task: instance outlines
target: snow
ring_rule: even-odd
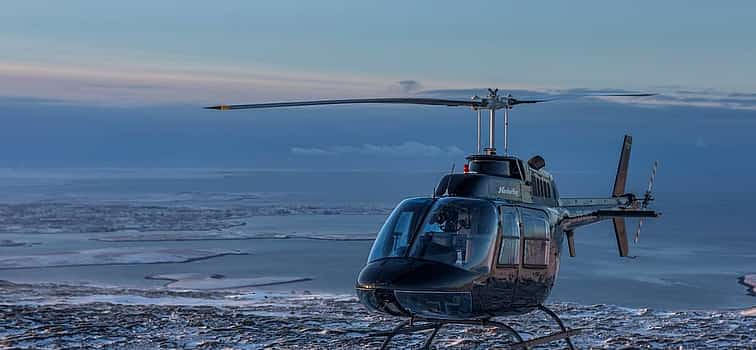
[[[378,348],[384,339],[369,334],[393,328],[401,319],[368,313],[353,296],[254,293],[234,294],[221,291],[194,292],[112,289],[76,286],[7,284],[0,287],[0,347],[17,348],[70,348],[86,344],[91,348],[212,348],[339,349]],[[733,311],[693,311],[659,312],[649,309],[634,309],[605,305],[580,305],[565,303],[547,305],[560,315],[569,327],[584,329],[573,340],[578,348],[614,349],[619,348],[748,348],[756,346],[755,318]],[[459,349],[503,348],[512,342],[505,334],[492,327],[462,326],[445,326],[433,344],[440,348]],[[497,319],[511,325],[527,339],[555,331],[557,327],[541,313],[535,312],[527,315]],[[416,348],[423,343],[425,334],[397,337],[392,343],[392,348]],[[548,349],[563,349],[565,343],[555,342],[539,348]],[[172,277],[193,278],[192,274],[171,275]]]
[[[193,261],[226,255],[236,255],[247,254],[238,250],[218,249],[214,248],[204,249],[181,248],[179,249],[159,248],[129,247],[127,248],[107,248],[60,252],[31,255],[0,256],[0,269],[12,269],[69,266],[97,265],[134,264],[176,263]]]
[[[371,233],[337,234],[303,233],[282,233],[274,232],[256,233],[225,231],[220,232],[171,232],[149,233],[144,234],[138,233],[124,235],[108,236],[93,238],[97,241],[108,242],[148,242],[157,241],[161,242],[178,241],[201,241],[224,240],[241,240],[264,239],[305,239],[318,240],[341,241],[371,241],[375,239],[375,234]]]
[[[37,245],[41,244],[42,243],[36,242],[22,242],[11,240],[6,239],[2,239],[1,241],[0,239],[0,247],[21,247]]]
[[[148,279],[166,280],[171,281],[164,286],[172,289],[191,290],[208,290],[231,289],[246,287],[255,287],[291,283],[311,280],[311,278],[305,277],[271,276],[244,278],[228,278],[224,276],[216,275],[207,275],[192,273],[178,273],[174,274],[162,274],[147,276]]]

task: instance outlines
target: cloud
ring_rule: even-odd
[[[419,90],[423,87],[422,86],[418,81],[414,80],[403,80],[398,82],[400,89],[403,93],[409,93],[414,92]]]
[[[208,66],[203,68],[174,66],[161,68],[137,66],[80,66],[7,62],[0,61],[0,95],[7,99],[17,98],[19,102],[51,101],[104,105],[191,104],[195,105],[245,103],[264,101],[377,96],[415,94],[421,96],[468,99],[472,96],[485,96],[488,92],[483,88],[461,89],[434,89],[439,86],[455,86],[463,83],[420,82],[412,79],[397,80],[393,77],[383,77],[277,71],[262,67],[228,67]],[[640,98],[625,97],[617,98],[599,98],[604,102],[649,107],[681,106],[756,111],[756,91],[728,91],[712,89],[697,89],[674,86],[656,86],[645,91],[659,93],[655,96]],[[500,94],[511,94],[515,97],[552,97],[563,94],[619,93],[632,91],[621,89],[582,88],[558,89],[543,87],[511,87],[501,89]],[[570,100],[576,103],[591,102],[597,98]]]
[[[342,145],[319,148],[312,148],[294,147],[290,149],[293,154],[305,156],[333,156],[353,154],[360,155],[387,157],[414,157],[421,156],[442,157],[463,155],[464,151],[456,146],[450,146],[442,147],[424,144],[416,141],[409,141],[396,145],[380,145],[366,144],[359,146]]]
[[[207,67],[203,69],[178,67],[162,68],[131,66],[95,66],[89,67],[43,64],[31,64],[0,61],[0,95],[9,98],[22,98],[49,99],[69,102],[102,105],[139,105],[188,103],[195,104],[246,103],[269,100],[375,96],[385,94],[385,87],[390,84],[390,78],[378,78],[331,74],[291,73],[251,67],[245,68]]]
[[[60,103],[65,102],[59,99],[45,98],[41,98],[25,96],[0,96],[0,102],[5,103],[30,104],[49,104]]]
[[[737,110],[748,110],[752,111],[756,110],[756,93],[724,91],[713,89],[697,89],[677,87],[658,87],[645,92],[655,93],[658,95],[647,97],[597,97],[595,98],[609,103],[631,104],[636,106],[651,107],[663,107],[668,106],[714,108]],[[560,92],[570,94],[627,93],[638,92],[628,90],[616,89],[571,89]]]

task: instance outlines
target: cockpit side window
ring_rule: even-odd
[[[502,236],[501,245],[498,258],[498,265],[519,265],[520,247],[520,232],[518,218],[516,210],[511,207],[501,207],[501,214]]]
[[[383,258],[404,256],[411,240],[411,237],[420,223],[426,210],[431,205],[432,199],[423,198],[421,199],[409,199],[402,202],[396,207],[384,224],[379,233],[372,248],[368,261],[371,262]]]
[[[523,264],[531,266],[543,266],[548,265],[549,261],[550,231],[550,224],[547,215],[541,211],[526,209],[521,209],[524,244],[524,249]]]

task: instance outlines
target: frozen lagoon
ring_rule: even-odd
[[[33,195],[25,188],[21,197],[8,196],[4,208],[15,213],[0,221],[0,238],[12,244],[0,245],[0,256],[12,263],[0,270],[0,279],[17,283],[0,284],[4,321],[1,338],[3,346],[54,347],[59,344],[126,348],[126,341],[139,335],[136,347],[185,347],[292,348],[351,348],[377,344],[364,336],[367,328],[388,328],[395,320],[366,314],[351,296],[355,278],[366,258],[374,235],[397,196],[383,203],[363,203],[318,195],[316,199],[236,190],[225,193],[218,190],[224,186],[213,184],[210,192],[195,191],[208,185],[191,179],[176,188],[174,179],[122,184],[122,180],[112,181],[99,179],[98,189],[92,194],[89,181],[46,193],[35,184]],[[674,203],[660,201],[665,217],[657,222],[647,222],[640,244],[630,247],[637,259],[617,259],[610,226],[596,225],[578,233],[576,258],[563,257],[559,280],[550,300],[572,327],[594,327],[577,342],[581,345],[608,348],[644,345],[714,347],[753,346],[754,318],[745,316],[756,303],[738,283],[738,277],[754,273],[756,265],[751,225],[731,226],[736,220],[716,220],[719,209],[722,217],[741,217],[739,198],[732,204],[729,199],[714,200],[710,207],[688,201]],[[488,329],[461,328],[452,330],[439,344],[465,348],[503,343]],[[165,285],[170,281],[145,278],[156,275],[185,278],[184,292]],[[529,315],[516,323],[539,325],[538,315]],[[687,216],[711,217],[711,221],[689,222]],[[212,252],[244,252],[216,257]],[[286,284],[269,284],[271,275]],[[208,276],[224,275],[223,283]],[[156,187],[174,192],[154,193]],[[718,240],[712,241],[710,232],[717,232]],[[233,288],[227,291],[203,290],[216,288]],[[115,317],[125,320],[120,329]],[[50,338],[33,339],[46,333]],[[419,340],[406,338],[407,345]],[[101,189],[118,193],[100,193]]]

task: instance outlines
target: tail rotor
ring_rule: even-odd
[[[650,178],[648,186],[640,205],[640,209],[646,209],[649,203],[654,200],[652,193],[654,183],[657,169],[658,165],[658,161],[654,161]],[[638,223],[634,239],[634,242],[637,244],[639,241],[640,234],[643,223],[643,218],[641,218]]]

